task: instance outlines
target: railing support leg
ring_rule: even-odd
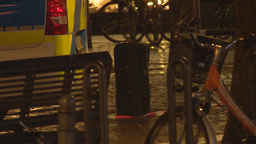
[[[174,68],[177,64],[181,64],[183,66],[184,78],[184,90],[185,110],[185,127],[186,143],[188,144],[192,144],[193,137],[192,120],[192,113],[193,113],[192,109],[191,90],[191,73],[190,66],[188,62],[185,58],[180,57],[172,59],[168,65],[167,74],[168,81],[167,79],[168,85],[168,103],[169,121],[170,121],[169,128],[169,140],[171,144],[175,144],[177,143],[176,124],[176,100],[174,87],[175,83]]]
[[[83,74],[83,78],[84,104],[84,119],[85,139],[85,143],[87,144],[91,144],[95,143],[95,140],[99,140],[101,144],[109,144],[108,129],[108,118],[107,97],[107,79],[106,72],[105,68],[101,62],[93,62],[84,67]],[[90,79],[91,71],[92,69],[96,69],[98,73],[99,79],[99,84],[98,89],[99,87],[97,101],[100,103],[94,104],[95,107],[99,107],[99,113],[98,117],[100,118],[100,122],[97,124],[100,128],[100,130],[96,132],[100,133],[100,137],[95,138],[92,134],[93,134],[93,129],[92,125],[94,120],[98,122],[94,119],[92,111],[93,107],[92,101],[93,99],[90,94],[91,90],[91,83]],[[95,110],[98,110],[98,109],[94,109],[94,113],[95,115]]]

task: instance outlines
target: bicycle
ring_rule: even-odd
[[[228,39],[228,38],[233,35],[228,32],[235,29],[236,25],[235,19],[236,20],[236,9],[237,2],[235,1],[221,1],[215,0],[217,1],[201,1],[200,5],[201,9],[201,17],[203,17],[204,18],[202,24],[202,29],[206,29],[208,34],[209,30],[213,32],[215,32],[211,30],[217,30],[217,32],[213,33],[214,35],[212,36],[221,39]],[[218,31],[223,31],[220,33],[218,33]]]
[[[155,142],[169,142],[173,144],[178,143],[185,143],[187,140],[193,143],[202,143],[217,144],[216,135],[210,122],[207,116],[209,112],[211,106],[212,96],[212,92],[215,91],[222,99],[231,112],[236,118],[236,119],[253,135],[246,140],[253,142],[256,138],[256,123],[247,116],[232,97],[222,81],[220,74],[221,69],[224,61],[226,57],[225,53],[229,50],[231,46],[239,41],[244,41],[245,45],[256,41],[256,35],[252,35],[242,38],[237,39],[233,41],[228,45],[226,47],[222,47],[218,45],[210,44],[203,44],[198,41],[195,35],[191,32],[188,33],[195,44],[196,51],[205,50],[213,55],[213,60],[210,64],[208,73],[208,77],[205,82],[203,90],[195,92],[191,95],[192,99],[192,122],[193,124],[191,128],[193,138],[186,140],[185,131],[184,105],[175,109],[176,114],[172,114],[169,112],[167,112],[158,119],[150,130],[145,140],[145,144],[152,144]],[[169,139],[163,139],[163,135],[168,135],[169,131]],[[169,88],[173,90],[168,81],[168,93],[170,93]],[[171,139],[171,136],[176,136],[177,133],[177,137]],[[171,121],[175,121],[176,123],[171,123]],[[168,128],[170,127],[174,128],[174,130]],[[169,73],[172,71],[168,71],[168,75]],[[204,99],[202,102],[202,98]],[[172,116],[168,115],[171,114]]]
[[[185,32],[187,24],[191,20],[193,12],[193,6],[192,1],[188,0],[171,0],[161,6],[163,7],[162,14],[162,20],[163,24],[162,31],[163,38],[170,42],[171,42],[171,31],[173,31],[174,37],[178,35],[178,32]]]
[[[161,26],[162,28],[161,8],[155,0],[151,2],[146,2],[142,0],[119,0],[117,1],[112,1],[107,3],[100,9],[99,13],[99,17],[98,24],[102,34],[106,38],[112,42],[116,43],[123,42],[129,42],[136,43],[140,41],[145,35],[147,39],[151,45],[157,45],[161,42],[162,38],[162,31]],[[122,37],[119,36],[120,32],[124,36]]]

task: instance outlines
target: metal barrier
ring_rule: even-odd
[[[84,111],[84,115],[85,143],[88,144],[98,143],[107,144],[109,143],[108,135],[108,131],[107,96],[107,76],[105,68],[102,63],[98,62],[92,62],[84,67],[83,72],[83,79],[84,105],[83,103]],[[58,143],[71,144],[76,143],[75,124],[76,119],[75,110],[75,104],[76,106],[75,100],[72,96],[68,95],[64,95],[60,100],[59,121],[59,128],[58,132],[59,134],[59,138]],[[96,124],[92,123],[96,121]],[[100,126],[98,127],[92,127],[94,126]]]
[[[185,130],[186,140],[187,144],[192,144],[193,140],[192,117],[192,113],[193,113],[192,109],[191,90],[191,69],[189,64],[186,58],[184,57],[178,57],[173,59],[169,62],[167,71],[168,97],[168,110],[170,118],[169,131],[169,135],[170,143],[172,144],[176,144],[177,142],[176,135],[176,117],[175,113],[176,111],[175,96],[175,92],[174,87],[175,83],[174,68],[177,64],[181,64],[183,66],[184,76],[184,86],[185,114]]]
[[[107,144],[109,143],[108,130],[108,118],[107,97],[107,79],[106,70],[102,63],[98,62],[94,62],[85,66],[83,72],[83,79],[84,85],[83,83],[84,99],[84,119],[85,139],[85,143],[88,144],[98,143]],[[94,78],[97,77],[98,82],[93,81],[92,79]]]
[[[57,133],[60,137],[59,143],[84,143],[85,136],[83,129],[75,130],[74,125],[75,122],[83,122],[86,120],[95,124],[88,134],[92,134],[93,140],[97,140],[100,142],[90,142],[96,144],[101,142],[102,140],[105,144],[108,139],[107,128],[107,98],[106,93],[110,77],[112,62],[112,58],[108,52],[98,52],[96,53],[91,53],[53,57],[49,57],[39,58],[20,60],[0,62],[0,105],[1,115],[0,125],[2,131],[8,131],[13,130],[14,127],[18,127],[14,134],[21,134],[21,137],[14,137],[10,135],[10,138],[1,138],[1,143],[27,143],[27,139],[23,135],[29,135],[31,131],[24,131],[19,122],[21,120],[23,124],[31,128],[33,128],[59,124],[58,133],[54,130],[50,132],[42,132],[46,139],[53,143],[58,143],[58,138]],[[91,113],[91,117],[86,116],[84,120],[84,104],[89,106],[85,113]],[[85,97],[91,101],[83,102]],[[87,123],[84,124],[87,126],[92,126]],[[1,135],[1,137],[5,137],[8,135]],[[6,115],[10,118],[5,119]],[[16,110],[20,108],[20,112]]]

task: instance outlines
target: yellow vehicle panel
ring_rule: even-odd
[[[60,0],[57,2],[53,0],[25,0],[21,1],[13,0],[0,0],[0,7],[1,10],[0,15],[0,61],[16,59],[21,59],[39,57],[51,56],[66,55],[86,52],[87,45],[86,38],[86,32],[87,2],[84,0]],[[58,13],[60,9],[64,10]],[[56,6],[60,6],[57,10]],[[49,13],[53,11],[55,13]]]

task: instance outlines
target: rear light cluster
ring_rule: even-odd
[[[46,26],[45,33],[46,35],[50,35],[67,34],[68,32],[68,26],[67,11],[66,0],[47,0],[47,7],[46,22]]]

